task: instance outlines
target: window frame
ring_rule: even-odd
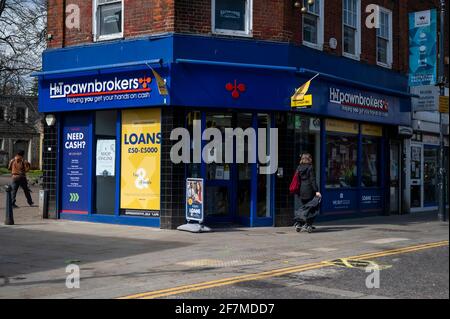
[[[379,6],[379,13],[380,11],[379,19],[381,19],[381,14],[387,14],[388,16],[388,22],[389,30],[388,39],[378,35],[378,28],[376,31],[376,46],[375,44],[376,52],[376,59],[377,65],[383,67],[387,68],[392,69],[393,59],[393,24],[392,11],[386,8]],[[378,42],[379,38],[381,38],[387,41],[388,41],[387,50],[387,63],[381,62],[379,61],[378,50]]]
[[[356,19],[355,40],[355,54],[350,54],[352,53],[345,52],[345,28],[346,26],[352,28],[354,27],[352,26],[346,25],[344,21],[344,16],[345,12],[344,10],[345,0],[343,0],[342,3],[342,10],[343,14],[342,19],[342,52],[343,56],[349,58],[354,59],[359,61],[360,60],[361,52],[361,0],[355,0],[356,2]]]
[[[246,30],[244,31],[235,30],[221,29],[216,28],[216,0],[211,0],[211,30],[212,34],[221,35],[235,36],[244,37],[253,37],[253,0],[245,0],[247,9],[245,15],[245,24]]]
[[[15,122],[18,123],[28,123],[28,109],[27,107],[19,106],[15,108]],[[21,120],[19,120],[19,116],[18,115],[19,110],[23,110],[23,121]]]
[[[93,38],[94,42],[101,41],[105,41],[117,39],[120,39],[124,37],[124,22],[125,18],[124,9],[124,0],[113,0],[112,2],[105,4],[99,4],[98,1],[100,0],[93,0],[93,17],[92,21],[93,25],[92,24],[93,32]],[[121,32],[107,35],[99,35],[98,25],[99,12],[98,8],[102,5],[113,4],[113,3],[117,3],[120,2],[122,6]]]
[[[315,14],[317,13],[312,13],[308,11],[302,14],[302,31],[301,29],[302,37],[302,44],[305,46],[322,51],[323,50],[324,38],[324,16],[325,0],[320,0],[319,3],[319,15]],[[305,15],[312,15],[318,18],[317,26],[317,43],[314,43],[304,40],[304,21]],[[305,7],[308,8],[308,6]]]

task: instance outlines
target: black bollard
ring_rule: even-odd
[[[11,192],[12,188],[10,185],[6,185],[5,187],[6,197],[6,202],[5,221],[5,225],[14,225],[13,208],[12,203]]]

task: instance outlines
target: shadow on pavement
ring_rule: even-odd
[[[12,277],[33,272],[44,271],[55,269],[64,269],[69,263],[76,261],[81,264],[108,260],[142,254],[151,253],[190,246],[189,242],[169,241],[98,236],[83,234],[75,234],[14,228],[0,228],[0,240],[2,244],[0,252],[0,276]]]

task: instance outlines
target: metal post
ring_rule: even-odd
[[[6,197],[5,214],[5,225],[14,225],[13,211],[11,193],[12,188],[10,185],[6,185],[5,188]]]
[[[438,196],[439,200],[438,217],[440,221],[446,221],[445,204],[445,193],[444,184],[445,178],[444,149],[443,122],[443,115],[440,111],[440,139],[439,162],[439,180],[438,184],[439,192]],[[445,0],[440,0],[440,34],[439,41],[440,39],[439,48],[439,77],[440,95],[443,96],[445,95],[445,69],[444,58],[445,54],[444,49],[444,39],[446,39],[445,32]]]

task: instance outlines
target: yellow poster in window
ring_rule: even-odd
[[[160,190],[161,136],[161,109],[135,109],[122,111],[121,162],[121,209],[128,209],[160,211]]]

